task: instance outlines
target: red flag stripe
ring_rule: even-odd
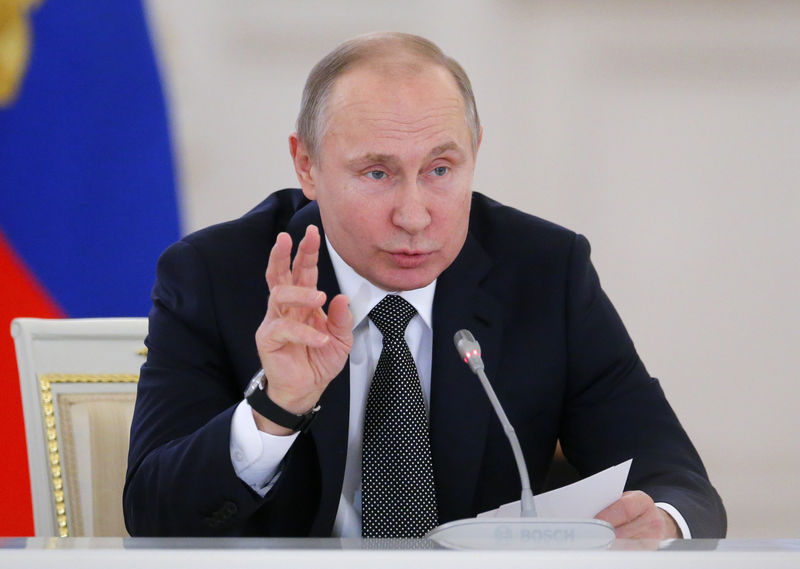
[[[3,514],[0,518],[0,536],[32,536],[34,529],[25,433],[18,375],[13,341],[10,335],[10,321],[17,317],[33,317],[54,318],[65,317],[64,313],[12,249],[0,230],[0,394],[0,431],[3,435],[2,467],[0,467],[0,502]]]

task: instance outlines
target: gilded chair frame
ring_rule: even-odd
[[[84,506],[79,503],[78,483],[65,466],[65,454],[70,455],[72,431],[64,428],[69,418],[70,405],[86,398],[114,401],[124,399],[127,406],[134,400],[139,369],[147,354],[143,343],[147,327],[146,318],[54,319],[19,318],[12,321],[11,331],[15,341],[20,375],[36,536],[66,537],[99,534],[89,518],[84,529],[83,518],[92,514],[83,512]]]

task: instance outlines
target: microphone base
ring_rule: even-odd
[[[469,518],[446,523],[431,530],[426,536],[441,546],[452,549],[497,549],[501,550],[538,549],[567,549],[571,550],[588,549],[604,549],[609,547],[615,538],[614,528],[605,521],[594,519],[515,518]]]

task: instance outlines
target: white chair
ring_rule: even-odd
[[[16,318],[11,324],[11,333],[15,341],[24,414],[36,536],[126,536],[122,513],[122,494],[127,458],[129,432],[140,366],[145,360],[146,352],[143,341],[147,331],[147,318],[53,319]]]

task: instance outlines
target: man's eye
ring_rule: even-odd
[[[386,176],[386,172],[379,170],[374,170],[367,172],[366,176],[371,179],[376,180],[381,180],[385,178]]]
[[[432,174],[435,176],[440,176],[440,177],[445,175],[450,171],[449,167],[445,166],[440,166],[438,167],[437,167],[432,170]]]

